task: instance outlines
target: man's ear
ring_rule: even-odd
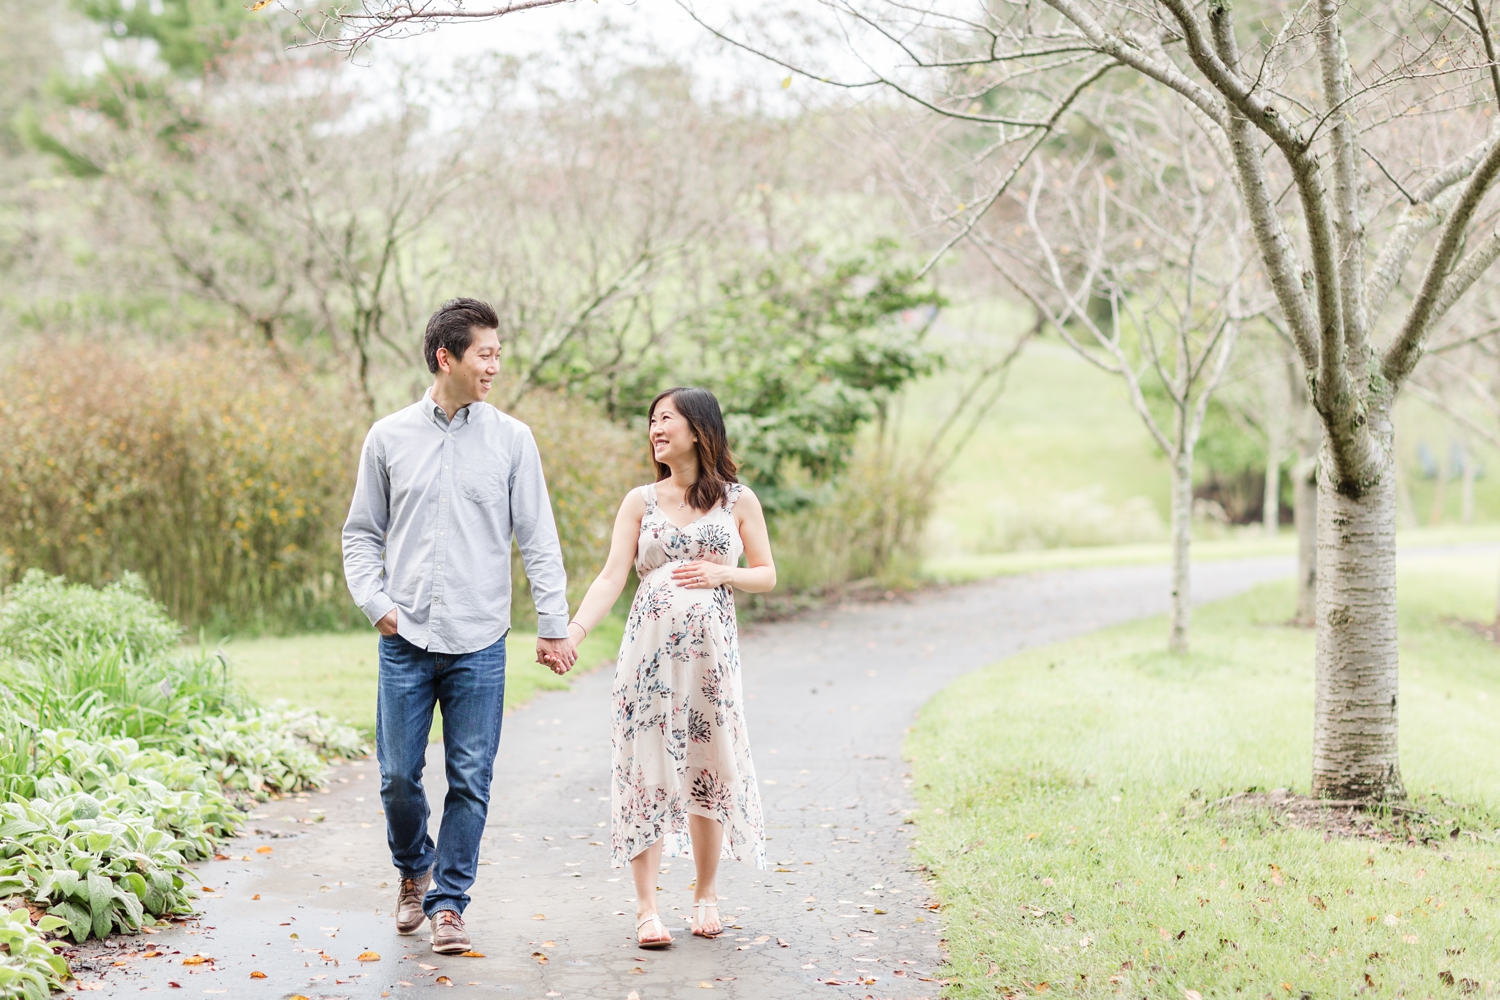
[[[439,370],[442,372],[449,372],[451,365],[451,356],[447,349],[443,347],[439,347],[436,352],[436,358]]]

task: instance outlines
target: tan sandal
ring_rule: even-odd
[[[642,949],[659,949],[668,947],[673,944],[673,939],[662,923],[658,914],[652,914],[639,921],[637,927],[638,947]],[[649,923],[654,924],[655,934],[651,939],[642,939],[640,935],[641,929]]]
[[[709,933],[702,929],[706,924],[707,909],[712,908],[718,918],[718,901],[696,900],[693,905],[693,924],[692,935],[713,939],[723,934],[722,917],[719,921],[721,927],[717,932]]]

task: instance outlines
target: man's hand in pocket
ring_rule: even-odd
[[[392,636],[396,634],[398,630],[398,610],[393,608],[376,623],[375,627],[382,636]]]

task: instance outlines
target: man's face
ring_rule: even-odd
[[[452,397],[463,400],[463,404],[481,401],[487,397],[498,371],[501,348],[496,329],[475,327],[470,345],[461,358],[456,359],[445,349],[438,350],[439,375],[448,385],[448,392]]]

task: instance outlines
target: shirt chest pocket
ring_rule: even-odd
[[[491,465],[487,467],[463,470],[460,475],[458,487],[461,495],[467,499],[476,503],[488,505],[498,503],[506,494],[506,475],[504,469]]]

